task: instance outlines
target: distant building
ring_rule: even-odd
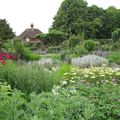
[[[19,40],[20,39],[25,43],[37,43],[42,42],[40,40],[36,38],[36,35],[41,34],[39,33],[43,33],[38,29],[35,29],[33,24],[31,24],[31,28],[27,29],[18,36]]]

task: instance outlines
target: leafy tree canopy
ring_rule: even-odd
[[[3,41],[5,41],[5,40],[13,38],[15,35],[15,33],[13,33],[12,28],[11,29],[9,25],[6,20],[7,19],[0,19],[0,36]]]
[[[65,32],[66,32],[70,35],[68,36],[77,35],[83,33],[84,33],[86,39],[87,38],[98,38],[96,39],[103,38],[111,38],[111,32],[118,28],[120,28],[120,10],[112,6],[105,10],[105,9],[97,7],[96,5],[88,6],[87,7],[87,2],[84,0],[64,0],[61,5],[55,17],[54,16],[54,21],[50,29],[51,30],[55,30],[53,29],[59,30]]]
[[[48,44],[54,45],[58,45],[62,42],[66,40],[67,40],[68,36],[66,33],[56,30],[53,30],[49,31],[49,33],[43,34],[38,35],[37,38],[43,40],[43,42],[45,45]]]

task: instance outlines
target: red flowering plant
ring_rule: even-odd
[[[0,53],[0,64],[1,62],[4,66],[6,64],[6,60],[15,60],[16,57],[15,56],[13,53],[1,52]]]

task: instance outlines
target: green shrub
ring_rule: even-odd
[[[40,55],[35,53],[31,52],[29,48],[24,48],[24,50],[22,58],[24,60],[32,61],[41,59],[40,58]]]
[[[33,63],[20,65],[18,64],[17,66],[14,62],[10,61],[5,65],[0,65],[0,81],[5,82],[5,81],[9,84],[10,84],[13,89],[16,88],[26,93],[30,93],[34,91],[37,93],[44,91],[50,91],[55,84],[59,83],[62,78],[63,74],[71,69],[71,66],[69,65],[61,65],[59,69],[59,67],[57,68],[51,66],[47,66],[45,67],[38,64]]]
[[[97,41],[101,44],[99,45],[109,44],[113,43],[112,39],[95,39],[95,41]]]
[[[120,64],[120,53],[118,52],[112,52],[108,57],[109,62],[113,62],[117,64]]]
[[[41,40],[42,39],[44,43],[44,45],[54,45],[54,46],[58,45],[64,41],[67,40],[68,36],[67,33],[62,32],[57,30],[50,30],[49,33],[44,34],[40,34],[36,37]]]
[[[0,119],[3,120],[25,120],[24,116],[24,112],[23,107],[24,106],[26,102],[24,98],[23,97],[23,93],[19,92],[20,91],[15,90],[12,92],[11,92],[12,90],[8,87],[10,86],[4,85],[0,85]]]
[[[75,48],[74,47],[80,43],[80,38],[77,36],[71,36],[69,39],[69,47],[71,50]]]
[[[57,47],[49,47],[47,50],[48,53],[59,53],[61,49],[60,46],[55,46]]]
[[[14,50],[15,50],[14,43],[13,45],[13,40],[12,39],[10,40],[6,40],[8,41],[4,43],[4,47],[6,51],[11,52]]]
[[[14,40],[14,45],[17,58],[18,62],[23,56],[24,50],[24,46],[21,41],[22,40],[17,39],[19,40]]]
[[[39,49],[42,45],[41,43],[24,43],[25,47],[29,48],[31,50],[35,50]]]
[[[113,84],[109,83],[102,84],[101,86],[95,85],[96,86],[91,86],[91,84],[89,84],[83,83],[79,81],[79,82],[66,86],[63,87],[62,85],[53,87],[52,92],[44,92],[38,95],[34,93],[30,94],[29,98],[27,99],[25,98],[25,94],[21,93],[21,92],[16,90],[12,90],[12,92],[10,92],[8,86],[4,85],[0,86],[0,108],[1,106],[0,113],[0,119],[3,120],[38,120],[42,119],[47,120],[118,120],[120,117],[119,111],[120,111],[119,97],[120,95],[120,85],[114,86]]]
[[[52,89],[52,91],[48,92],[43,92],[39,94],[32,93],[26,97],[25,98],[25,94],[17,90],[11,90],[10,86],[9,85],[0,83],[0,119],[3,120],[41,120],[39,119],[48,120],[82,120],[119,120],[120,116],[120,103],[119,105],[120,100],[119,95],[120,97],[120,69],[114,69],[107,67],[92,67],[88,69],[84,69],[76,68],[71,69],[70,66],[62,65],[60,71],[67,71],[64,75],[63,81],[56,86],[56,84]],[[39,68],[35,66],[34,70]],[[30,70],[27,67],[28,71]],[[34,81],[32,81],[33,83],[34,85]],[[25,74],[22,75],[25,76]],[[70,72],[69,70],[70,67]]]
[[[10,80],[9,83],[13,84],[11,83],[12,81],[11,80],[15,77],[13,75],[15,70],[17,66],[15,62],[10,60],[8,61],[7,62],[5,65],[1,65],[0,63],[0,80],[3,82],[7,81],[9,79]]]
[[[113,44],[103,44],[105,45],[101,45],[100,47],[102,51],[109,51],[113,49]]]
[[[116,42],[112,44],[113,48],[113,50],[119,50],[120,48],[120,42]]]
[[[57,80],[60,81],[62,80],[64,73],[71,71],[72,66],[69,64],[63,64],[60,66],[59,67],[55,72],[54,75]]]
[[[112,39],[115,43],[116,42],[120,40],[120,29],[116,29],[116,30],[112,32]]]
[[[0,81],[3,81],[4,79],[5,73],[6,75],[4,68],[6,67],[4,65],[0,64]]]
[[[94,108],[95,110],[94,104],[91,103],[88,99],[89,98],[84,97],[79,94],[73,94],[71,90],[69,91],[67,89],[65,90],[63,89],[59,94],[59,96],[53,95],[52,92],[48,93],[44,93],[37,95],[34,93],[30,94],[30,96],[29,101],[26,101],[25,97],[24,99],[24,94],[19,91],[15,90],[13,92],[12,91],[10,96],[5,92],[0,92],[2,96],[2,99],[0,99],[0,103],[1,107],[0,112],[0,119],[3,120],[38,120],[42,119],[47,120],[58,120],[62,119],[60,118],[69,120],[88,119],[92,119],[94,114]],[[3,94],[4,93],[4,96]]]
[[[94,50],[95,50],[96,44],[96,42],[92,40],[88,40],[84,42],[84,47],[90,52]]]
[[[71,60],[72,56],[70,51],[68,50],[64,50],[66,51],[62,51],[60,55],[62,61],[66,62],[71,63]]]
[[[87,54],[88,52],[88,50],[82,45],[76,45],[75,49],[74,47],[74,52],[77,56],[81,56]]]
[[[41,66],[37,64],[27,64],[29,65],[18,66],[15,70],[13,76],[12,74],[13,78],[12,79],[8,79],[9,82],[11,80],[10,84],[11,83],[12,83],[11,86],[12,88],[16,88],[23,91],[27,93],[31,93],[32,91],[36,91],[34,92],[38,93],[42,91],[50,91],[52,89],[53,85],[59,82],[54,76],[54,70],[53,72],[47,69],[45,69]]]
[[[22,59],[23,60],[29,60],[27,61],[31,60],[31,61],[35,60],[39,60],[40,58],[39,54],[33,53],[30,49],[26,47],[22,44],[21,40],[15,40],[14,47],[15,45],[15,49],[17,56],[18,60]]]
[[[60,45],[60,48],[63,50],[65,50],[69,49],[69,40],[67,40],[63,41]]]
[[[0,81],[5,82],[5,81],[9,84],[10,84],[13,89],[16,88],[20,90],[25,92],[26,93],[31,93],[32,91],[36,91],[34,92],[38,93],[42,91],[50,91],[55,84],[59,83],[62,78],[62,75],[70,70],[71,66],[67,65],[61,65],[59,69],[58,65],[57,68],[51,66],[45,65],[47,66],[42,66],[38,64],[32,63],[28,64],[24,64],[20,65],[15,63],[12,61],[7,61],[7,64],[4,65],[0,64]]]

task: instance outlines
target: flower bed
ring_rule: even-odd
[[[84,69],[82,68],[74,68],[70,71],[72,72],[66,73],[64,75],[64,79],[69,82],[71,83],[72,81],[72,83],[77,81],[78,83],[78,81],[82,82],[99,84],[107,83],[111,83],[115,85],[117,85],[120,81],[120,70],[119,68],[115,69],[107,67],[91,67],[89,68]]]
[[[0,63],[4,64],[2,65],[6,64],[6,60],[14,60],[15,59],[15,55],[12,53],[0,52]]]

